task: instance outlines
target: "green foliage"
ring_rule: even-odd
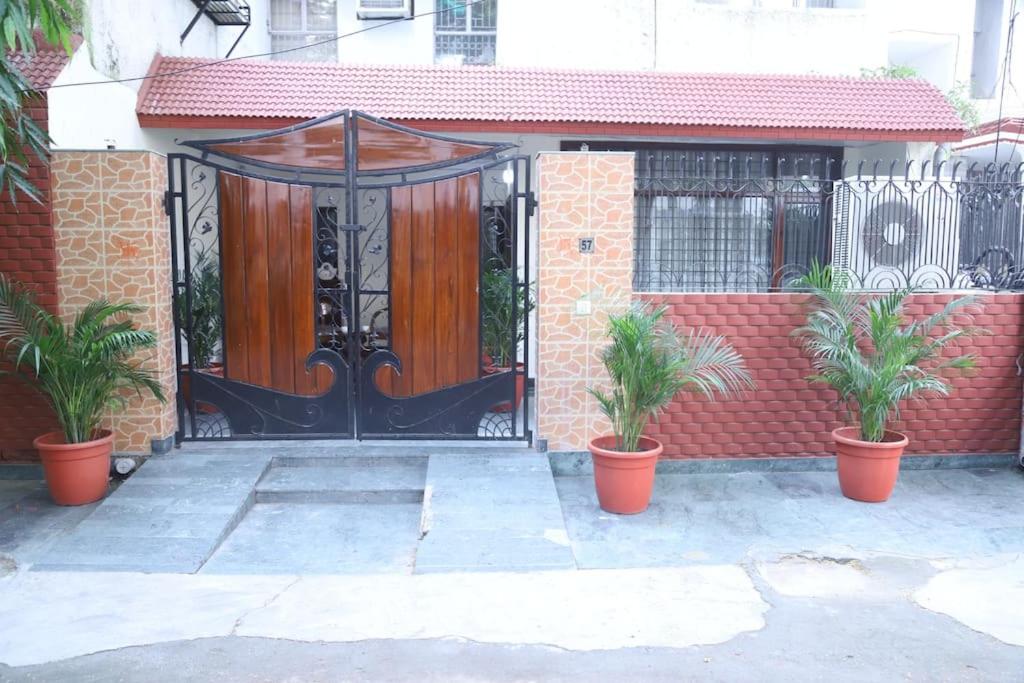
[[[481,303],[482,313],[482,340],[483,352],[489,355],[495,367],[503,368],[510,367],[514,361],[519,345],[524,341],[526,316],[535,308],[536,304],[532,291],[532,285],[525,288],[519,287],[514,273],[510,268],[501,265],[484,270],[482,278]]]
[[[977,108],[970,97],[968,84],[958,81],[950,90],[944,93],[947,100],[954,109],[969,131],[975,131],[980,124],[980,115]],[[861,68],[860,73],[862,78],[882,78],[905,79],[921,78],[916,69],[905,65],[888,65],[875,68]]]
[[[32,87],[12,63],[10,51],[33,53],[36,47],[32,32],[38,28],[48,43],[61,46],[71,55],[72,25],[79,19],[79,0],[0,0],[0,74],[0,191],[6,188],[13,204],[16,200],[16,190],[38,200],[38,190],[27,180],[28,158],[29,153],[44,161],[48,158],[49,137],[23,110],[24,99],[32,92]]]
[[[14,372],[36,385],[47,396],[57,415],[68,443],[81,443],[94,438],[104,411],[110,407],[123,407],[125,390],[132,390],[141,396],[143,388],[163,402],[164,395],[152,372],[141,367],[140,361],[131,359],[138,350],[155,347],[156,339],[151,332],[136,329],[126,315],[140,312],[140,307],[130,304],[112,304],[103,300],[92,302],[81,311],[70,325],[39,306],[27,290],[0,273],[0,348],[13,364]]]
[[[610,316],[608,330],[611,343],[602,353],[602,359],[611,381],[611,394],[592,387],[588,389],[612,424],[617,451],[636,452],[643,432],[652,417],[656,417],[680,391],[692,391],[713,400],[716,394],[729,395],[755,386],[742,358],[724,338],[699,330],[682,337],[674,326],[664,319],[665,307],[652,308],[644,303],[635,303],[628,311],[620,315]]]
[[[874,68],[860,68],[860,74],[862,78],[880,78],[907,79],[918,78],[920,74],[912,67],[901,65],[888,65]]]
[[[976,301],[970,296],[951,301],[940,312],[905,324],[903,310],[905,299],[915,290],[907,287],[884,295],[863,295],[851,292],[846,275],[815,263],[800,284],[810,290],[812,307],[805,325],[795,330],[812,360],[815,373],[809,380],[829,385],[836,390],[849,415],[858,414],[862,440],[877,442],[883,440],[889,418],[899,416],[899,406],[903,401],[923,394],[948,395],[952,388],[942,376],[946,371],[973,368],[976,359],[970,354],[942,358],[943,349],[975,334],[975,330],[954,325],[952,316],[965,313]]]
[[[178,319],[192,355],[192,361],[196,369],[210,368],[221,340],[222,317],[221,304],[221,281],[217,263],[210,256],[208,251],[202,250],[196,257],[192,265],[191,286],[191,329],[187,330],[188,312],[188,300],[183,294],[177,299]]]
[[[958,82],[946,94],[947,101],[952,105],[963,122],[969,131],[975,131],[981,123],[980,115],[977,108],[971,99],[969,93],[969,84],[962,82]]]

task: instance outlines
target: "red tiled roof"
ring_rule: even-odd
[[[70,57],[62,46],[55,46],[47,44],[40,31],[35,31],[34,36],[37,48],[35,53],[31,54],[21,51],[11,53],[10,58],[12,63],[25,77],[33,88],[37,90],[45,90],[51,86],[66,65],[70,61]],[[73,49],[77,48],[82,40],[80,36],[73,36],[72,41]]]
[[[207,59],[157,57],[150,73],[186,72],[150,79],[140,93],[137,111],[142,125],[178,127],[271,127],[279,122],[305,119],[344,109],[357,109],[387,119],[422,122],[490,122],[496,124],[546,124],[539,129],[579,128],[585,123],[597,134],[622,126],[657,127],[664,136],[674,129],[773,130],[776,137],[818,131],[831,138],[961,140],[965,127],[939,90],[924,81],[822,76],[629,72],[469,66],[461,67],[406,65],[379,66],[242,60],[213,65]]]

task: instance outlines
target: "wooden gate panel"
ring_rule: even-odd
[[[244,313],[247,317],[246,332],[246,349],[248,357],[248,382],[259,386],[272,387],[271,360],[270,308],[267,241],[267,217],[266,182],[258,179],[243,178],[243,197],[242,228],[245,235],[244,274],[247,306],[237,313]]]
[[[296,305],[306,308],[292,297],[292,258],[290,200],[289,186],[277,183],[266,183],[267,223],[267,244],[269,255],[267,280],[269,289],[269,331],[272,331],[270,360],[271,386],[279,390],[294,394],[295,384],[294,351],[295,347],[294,332],[291,323],[291,312]]]
[[[435,385],[440,387],[455,385],[458,381],[456,367],[458,334],[456,312],[458,297],[456,286],[458,267],[458,245],[459,239],[457,217],[457,179],[436,181],[434,206],[435,222],[435,264],[434,269],[435,299],[435,337],[434,341],[435,363]]]
[[[246,319],[243,313],[246,309],[245,274],[245,238],[242,215],[243,180],[240,176],[220,172],[219,179],[221,235],[221,274],[223,298],[224,360],[226,377],[248,382],[248,355],[246,349]]]
[[[306,373],[305,360],[316,347],[313,307],[312,198],[310,187],[271,182],[222,172],[219,179],[221,221],[226,377],[279,391],[304,395],[318,395],[330,385],[330,370],[317,367],[313,373]]]
[[[391,189],[390,323],[392,351],[402,360],[403,372],[399,376],[387,367],[377,374],[377,385],[383,393],[394,396],[411,396],[478,379],[480,373],[479,312],[480,236],[478,174]]]
[[[435,238],[434,183],[426,183],[412,186],[412,281],[411,370],[414,394],[425,393],[436,387],[435,362],[436,354],[435,323]]]
[[[456,282],[457,304],[456,317],[458,354],[454,355],[457,365],[456,382],[461,383],[477,379],[480,375],[480,329],[479,290],[481,250],[480,239],[479,187],[478,176],[474,174],[458,178],[457,197],[457,251],[453,256],[457,259],[458,267]]]

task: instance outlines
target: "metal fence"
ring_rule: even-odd
[[[750,154],[743,157],[638,151],[635,193],[635,289],[639,291],[685,292],[753,292],[786,290],[815,260],[846,271],[857,286],[871,290],[911,285],[930,290],[977,288],[1024,290],[1024,241],[1022,237],[1022,166],[877,162],[841,163],[827,154],[806,154],[787,158],[778,154]]]

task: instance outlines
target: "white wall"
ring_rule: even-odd
[[[429,16],[414,20],[390,23],[386,20],[359,20],[356,15],[357,0],[337,0],[337,31],[340,36],[369,28],[374,29],[344,38],[338,42],[339,61],[345,63],[377,63],[382,64],[405,63],[433,64],[433,17]],[[270,0],[249,0],[251,11],[251,26],[233,52],[231,57],[241,57],[266,53],[272,49],[269,31],[269,12]],[[237,37],[240,29],[222,27],[218,39],[218,49],[222,57]],[[415,4],[416,14],[433,11],[434,0],[418,0]]]
[[[792,7],[792,3],[779,3],[777,8],[758,8],[705,5],[688,2],[658,2],[657,66],[659,70],[686,71],[781,73],[808,73],[858,75],[862,67],[885,61],[885,35],[878,30],[869,13],[862,9],[805,10]]]
[[[208,18],[201,18],[182,44],[180,36],[197,10],[190,0],[166,0],[139,2],[124,0],[88,0],[85,21],[86,43],[89,47],[93,65],[99,72],[114,79],[146,75],[155,54],[212,57],[217,55],[217,41],[215,28]],[[140,82],[130,84],[133,89],[138,90]]]
[[[654,67],[654,0],[639,0],[625,3],[618,0],[563,0],[554,2],[550,0],[498,0],[497,62],[502,65],[603,69],[646,70]]]
[[[884,12],[877,12],[876,17],[887,34],[889,42],[888,64],[909,66],[916,69],[922,77],[946,92],[957,82],[969,82],[971,74],[971,59],[974,35],[974,0],[900,0],[886,4]]]
[[[434,17],[430,16],[395,23],[379,20],[359,20],[356,15],[356,0],[338,0],[339,17],[338,32],[342,35],[373,27],[380,27],[339,40],[338,46],[339,62],[348,63],[400,64],[405,63],[433,64]],[[417,14],[433,11],[434,5],[433,0],[416,0],[414,9]]]
[[[120,149],[150,149],[149,137],[139,126],[135,113],[137,93],[131,84],[111,83],[99,85],[81,85],[73,87],[53,87],[48,92],[48,109],[49,129],[54,149],[104,149],[111,144]],[[87,46],[82,45],[53,84],[57,86],[109,80],[91,65]]]

